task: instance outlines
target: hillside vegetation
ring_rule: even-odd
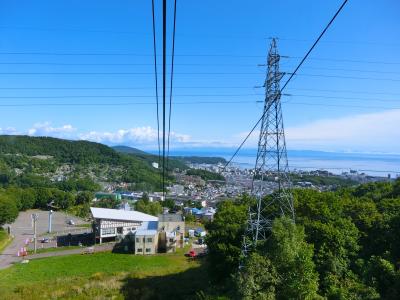
[[[48,186],[55,182],[67,182],[85,178],[96,182],[126,182],[141,187],[145,186],[149,189],[159,189],[158,171],[151,166],[152,159],[139,156],[122,154],[107,146],[97,143],[85,141],[71,141],[47,137],[9,136],[0,136],[0,185],[5,186],[12,185],[26,187]]]
[[[266,242],[258,244],[256,249],[243,261],[241,257],[243,238],[247,228],[248,205],[255,205],[255,200],[249,197],[220,203],[213,222],[207,224],[208,233],[206,240],[209,250],[210,273],[215,284],[221,288],[221,293],[244,299],[356,299],[400,299],[400,179],[393,183],[389,182],[372,183],[339,190],[335,192],[320,192],[308,189],[297,189],[293,191],[296,217],[296,224],[286,217],[277,217],[274,221]],[[275,201],[263,210],[265,217],[280,210]],[[238,274],[238,267],[240,263],[244,265]],[[267,203],[272,200],[270,194],[266,199]]]
[[[33,208],[48,209],[49,204],[55,209],[68,210],[72,213],[84,217],[88,216],[90,202],[94,197],[94,192],[103,189],[104,184],[127,183],[129,190],[160,191],[160,179],[159,170],[152,167],[153,158],[143,157],[138,155],[118,153],[113,149],[102,144],[85,141],[71,141],[46,137],[12,136],[0,136],[0,225],[11,222],[17,217],[19,211]],[[167,182],[174,179],[168,177]],[[113,203],[113,207],[119,203]]]

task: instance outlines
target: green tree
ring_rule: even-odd
[[[381,257],[371,256],[371,257],[366,265],[365,271],[365,278],[367,282],[370,286],[375,287],[383,299],[399,299],[400,293],[400,281],[399,272],[395,270],[395,267],[392,263]]]
[[[3,194],[0,194],[0,226],[4,225],[4,224],[13,222],[17,217],[18,215],[18,209],[16,204],[14,200]]]
[[[217,213],[215,214],[213,222],[207,223],[206,226],[208,233],[206,237],[206,241],[209,251],[208,259],[210,263],[210,274],[215,281],[223,281],[227,279],[236,272],[239,265],[243,235],[245,231],[247,218],[248,204],[252,200],[248,199],[234,201],[228,200],[220,203],[218,206]]]
[[[108,208],[114,209],[118,207],[120,205],[120,201],[114,198],[114,197],[111,197],[107,198],[103,198],[97,201],[94,205],[95,207]]]
[[[254,299],[267,300],[272,300],[276,299],[276,288],[280,283],[280,277],[275,267],[270,259],[257,253],[252,253],[247,260],[243,268],[237,273],[236,280],[237,290],[240,298],[246,300]]]
[[[87,204],[91,202],[94,198],[94,197],[93,193],[88,191],[84,191],[77,194],[76,199],[75,201],[77,205]]]
[[[156,216],[161,213],[162,213],[162,206],[158,201],[150,202],[151,201],[141,199],[136,202],[135,207],[136,210],[141,212],[155,216]]]
[[[281,281],[277,288],[277,299],[313,299],[317,297],[318,285],[318,277],[313,260],[313,246],[306,243],[304,229],[300,226],[295,225],[292,220],[282,217],[274,220],[271,237],[265,242],[266,250],[266,255],[273,263],[277,271],[280,275]]]
[[[175,207],[175,201],[172,199],[169,198],[167,199],[163,202],[163,207],[169,208],[170,209],[174,209]]]

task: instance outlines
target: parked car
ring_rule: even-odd
[[[187,253],[186,252],[185,256],[191,258],[195,258],[197,256],[196,252],[192,249]]]
[[[50,241],[50,239],[48,238],[42,238],[41,241],[41,243],[49,243]]]
[[[67,221],[67,224],[70,225],[75,225],[75,222],[71,219]]]

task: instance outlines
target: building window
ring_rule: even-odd
[[[151,238],[147,238],[147,242],[150,243],[152,243],[153,239]]]
[[[102,235],[108,235],[115,234],[115,228],[103,228],[101,231]]]
[[[142,252],[142,248],[138,248],[137,251],[138,252]]]
[[[136,243],[139,243],[140,242],[140,238],[136,238]]]
[[[123,227],[118,227],[117,229],[117,233],[120,234],[124,233],[123,232]]]
[[[146,253],[150,253],[151,252],[151,248],[146,248]]]
[[[169,241],[170,243],[174,243],[174,239],[172,238],[170,238]]]

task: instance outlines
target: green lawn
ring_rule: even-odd
[[[90,299],[94,298],[103,299],[167,299],[173,295],[176,299],[190,299],[202,287],[207,288],[207,275],[203,266],[198,262],[189,261],[181,251],[176,254],[170,254],[150,256],[137,256],[126,254],[117,254],[106,252],[89,255],[73,255],[32,260],[27,264],[18,264],[0,271],[0,299]]]
[[[37,248],[37,254],[41,253],[54,252],[69,250],[82,248],[86,248],[85,247],[75,246],[65,246],[61,247],[57,247],[41,248]],[[30,254],[34,254],[34,250],[32,249],[28,249],[28,253]]]

